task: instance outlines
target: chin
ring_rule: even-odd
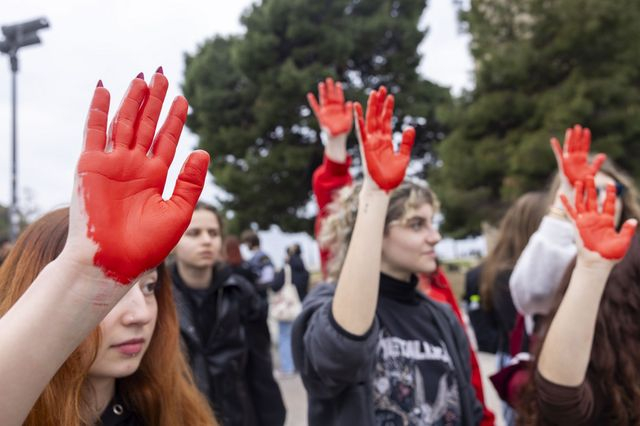
[[[430,274],[434,273],[437,269],[437,264],[435,260],[431,261],[422,263],[418,269],[418,273],[425,274]]]
[[[140,365],[140,361],[136,360],[131,360],[125,364],[115,367],[113,373],[113,377],[117,379],[127,377],[132,375],[139,369]]]

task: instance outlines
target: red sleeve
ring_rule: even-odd
[[[349,169],[352,159],[348,155],[346,163],[337,163],[329,159],[325,155],[322,164],[315,170],[312,180],[312,187],[318,206],[318,213],[315,223],[315,235],[317,240],[322,222],[327,215],[326,206],[332,201],[334,193],[341,188],[352,183],[352,178],[349,173]],[[327,277],[326,270],[326,266],[329,256],[328,251],[320,248],[321,264],[323,279]]]
[[[450,305],[463,328],[466,329],[458,304],[446,276],[439,266],[436,271],[432,276],[422,275],[420,277],[419,288],[429,297],[440,302],[446,303]],[[483,418],[480,424],[482,426],[491,426],[495,424],[495,416],[485,405],[481,374],[480,369],[475,352],[469,343],[471,366],[471,383],[476,393],[478,400],[483,404]]]

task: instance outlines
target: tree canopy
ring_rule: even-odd
[[[446,129],[436,118],[436,106],[450,103],[449,91],[425,80],[415,71],[421,59],[417,49],[427,30],[418,28],[418,21],[426,5],[424,0],[389,1],[379,0],[329,0],[321,2],[306,0],[264,0],[246,11],[241,21],[247,32],[240,36],[215,37],[203,43],[194,55],[187,55],[184,90],[192,109],[187,121],[187,126],[199,136],[199,146],[212,154],[211,170],[217,185],[226,190],[230,197],[221,201],[224,209],[232,213],[232,226],[236,231],[255,222],[262,228],[274,223],[289,231],[311,230],[311,216],[306,208],[310,200],[312,172],[321,162],[322,152],[317,123],[306,103],[305,93],[316,90],[317,83],[328,76],[343,82],[347,98],[364,102],[369,89],[385,84],[396,97],[394,130],[398,133],[405,124],[416,126],[417,134],[413,157],[425,167],[416,167],[420,174],[435,164],[434,145],[446,135]],[[352,134],[349,146],[356,145]]]
[[[454,108],[443,108],[441,117],[452,130],[437,149],[443,165],[434,176],[436,190],[442,198],[446,220],[444,229],[461,235],[479,231],[481,220],[496,221],[509,203],[524,192],[543,188],[556,167],[548,141],[553,134],[562,140],[566,128],[578,123],[590,128],[593,135],[592,151],[604,152],[636,179],[640,176],[640,166],[635,160],[640,154],[640,59],[640,2],[629,0],[606,2],[595,0],[471,0],[471,9],[461,15],[472,37],[471,51],[475,61],[475,89],[456,100]]]

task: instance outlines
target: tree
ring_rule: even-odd
[[[309,202],[311,176],[322,156],[317,123],[306,103],[305,94],[315,89],[318,82],[329,76],[344,82],[346,97],[365,102],[368,90],[384,84],[397,96],[395,131],[399,132],[404,124],[415,125],[417,133],[414,157],[426,170],[437,161],[432,154],[434,144],[445,136],[446,128],[436,120],[436,106],[450,101],[448,90],[424,80],[415,72],[421,58],[416,49],[427,31],[418,29],[418,21],[425,6],[425,0],[389,1],[329,0],[321,2],[305,0],[266,0],[246,11],[241,20],[247,31],[243,36],[213,38],[205,42],[193,56],[187,55],[184,91],[193,109],[186,124],[199,136],[200,146],[212,154],[211,170],[217,184],[230,194],[229,200],[222,200],[223,207],[233,214],[232,226],[239,230],[254,222],[263,228],[275,222],[288,231],[311,230],[311,219],[305,209]],[[355,146],[353,135],[349,146]]]
[[[442,143],[438,151],[443,164],[434,177],[436,188],[442,199],[446,218],[445,229],[460,234],[479,232],[481,219],[496,221],[510,202],[525,191],[543,189],[555,167],[548,139],[554,135],[562,139],[566,128],[579,123],[591,128],[593,136],[592,150],[606,153],[636,178],[640,177],[640,167],[635,160],[640,154],[640,78],[640,3],[630,0],[607,2],[595,0],[472,0],[470,10],[461,15],[472,37],[471,51],[476,63],[475,88],[456,101],[456,106],[442,111],[441,117],[453,130]]]

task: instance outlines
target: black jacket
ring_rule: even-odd
[[[144,426],[147,424],[131,410],[128,407],[122,398],[117,393],[115,395],[103,412],[100,418],[100,424],[103,426]]]
[[[171,270],[182,338],[197,385],[209,400],[219,421],[225,426],[251,426],[255,425],[280,426],[284,424],[286,413],[280,390],[272,375],[271,359],[269,354],[262,354],[265,350],[262,324],[266,321],[265,305],[251,284],[238,275],[233,275],[227,266],[215,265],[211,287],[201,291],[188,288],[178,274],[177,266],[173,265]],[[270,374],[257,374],[266,372]]]

